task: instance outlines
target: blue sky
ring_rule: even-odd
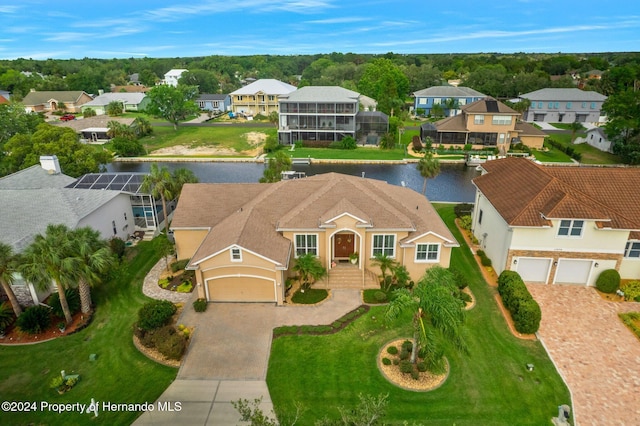
[[[636,0],[499,0],[487,1],[321,0],[192,0],[188,2],[160,0],[110,0],[1,0],[0,5],[0,59],[28,58],[39,59],[154,57],[177,57],[219,55],[346,53],[436,53],[521,52],[566,53],[640,50],[640,3]]]

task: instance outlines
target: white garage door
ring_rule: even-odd
[[[547,281],[552,259],[542,258],[518,258],[517,268],[516,270],[525,282],[537,282],[546,283]]]
[[[564,284],[587,285],[593,261],[589,260],[575,259],[564,259],[560,258],[558,262],[555,279],[554,283]]]

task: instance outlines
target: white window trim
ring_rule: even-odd
[[[632,257],[628,256],[629,252],[633,250],[638,250],[636,249],[632,249],[633,244],[640,244],[640,240],[628,240],[625,244],[625,248],[623,258],[626,260],[640,260],[640,257]],[[631,245],[629,246],[631,247],[627,248],[627,244]]]
[[[485,119],[484,115],[479,114],[475,114],[474,117],[474,125],[484,125],[485,121]]]
[[[243,258],[242,251],[239,247],[234,247],[230,249],[230,258],[231,262],[242,262]],[[237,251],[237,253],[239,256],[239,258],[235,258],[234,255],[234,251]]]
[[[415,263],[437,263],[440,261],[441,249],[441,244],[439,243],[427,242],[429,243],[420,243],[416,244],[414,258]],[[418,259],[418,246],[427,246],[427,258],[425,259]],[[433,245],[437,247],[437,254],[436,259],[429,259],[428,256],[429,253],[428,246]]]
[[[558,229],[556,233],[556,237],[559,238],[563,238],[578,239],[583,238],[583,235],[586,224],[586,221],[583,219],[561,219],[558,223]],[[560,235],[559,233],[561,228],[561,224],[563,220],[566,220],[570,221],[569,230],[567,235]],[[580,235],[571,235],[571,232],[574,227],[574,222],[576,221],[581,221],[583,222],[582,226],[580,230]]]
[[[319,234],[315,233],[296,233],[298,234],[294,234],[293,241],[294,239],[294,257],[297,258],[300,256],[298,253],[297,237],[300,236],[304,235],[305,237],[305,243],[307,243],[307,237],[310,236],[315,236],[316,240],[315,242],[316,244],[315,249],[316,253],[315,256],[318,257],[319,253]],[[306,255],[308,252],[309,246],[304,247]]]
[[[383,233],[379,233],[377,234],[372,234],[371,241],[371,257],[374,258],[375,256],[374,252],[375,246],[375,237],[378,236],[393,236],[393,244],[392,251],[393,249],[392,255],[388,256],[390,258],[395,258],[396,256],[396,251],[397,235],[395,234]],[[382,249],[384,253],[385,246],[384,248],[384,237],[383,239],[383,245]]]

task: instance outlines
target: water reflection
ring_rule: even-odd
[[[423,179],[418,172],[415,164],[395,165],[367,164],[316,164],[314,165],[294,165],[293,169],[297,171],[304,171],[308,175],[312,175],[331,172],[360,176],[364,173],[365,177],[383,180],[393,185],[404,185],[419,192],[422,190]],[[432,201],[463,202],[474,202],[475,188],[470,180],[479,175],[475,169],[460,165],[442,164],[441,172],[436,178],[427,180],[427,197]],[[181,167],[191,169],[201,182],[224,183],[241,182],[257,182],[262,175],[265,165],[256,163],[247,163],[159,162],[158,166],[165,166],[171,171]],[[144,162],[142,163],[113,163],[108,165],[108,171],[121,172],[148,172],[152,163]]]

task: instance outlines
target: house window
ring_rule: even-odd
[[[271,101],[275,101],[275,96],[273,95],[268,95],[268,100]]]
[[[419,97],[421,98],[418,98],[418,104],[423,105],[424,105],[428,104],[428,98],[423,97]]]
[[[115,235],[117,235],[116,221],[112,221],[112,226],[114,236]]]
[[[483,211],[484,210],[480,209],[478,217],[478,224],[481,224],[482,222],[483,215]]]
[[[484,123],[484,116],[482,115],[475,115],[474,118],[474,124],[477,125],[483,125]]]
[[[510,125],[512,121],[512,117],[510,116],[506,116],[494,115],[492,118],[492,124],[495,125]]]
[[[596,109],[596,103],[594,102],[592,102],[590,106],[591,109]]]
[[[204,107],[205,109],[205,101],[198,101],[199,108],[203,109]]]
[[[212,105],[213,107],[218,108],[219,106],[219,102],[217,101],[213,101]]]
[[[395,257],[395,235],[373,235],[373,245],[372,254],[374,258],[377,255],[385,255],[389,257]]]
[[[434,105],[441,104],[441,98],[434,98],[433,103]]]
[[[554,108],[557,109],[559,109],[559,102],[555,102],[554,104]]]
[[[235,247],[231,249],[231,261],[234,262],[241,262],[242,260],[242,253],[240,248]]]
[[[421,262],[438,261],[439,259],[439,244],[416,244],[416,256],[415,260],[418,262],[423,261]]]
[[[542,109],[543,107],[543,102],[538,102],[538,109]]]
[[[553,104],[554,106],[553,102],[549,102],[548,105],[548,109],[553,109]]]
[[[626,244],[625,250],[624,257],[629,258],[640,258],[640,242],[636,242],[628,241]]]
[[[582,233],[584,222],[583,220],[561,220],[560,225],[558,231],[558,236],[562,236],[581,237]]]
[[[124,212],[124,220],[127,221],[128,217],[127,219],[127,214],[128,213]]]
[[[237,100],[239,101],[243,101],[243,96],[237,96]]]
[[[572,102],[567,102],[566,105],[566,109],[571,109],[572,107]]]
[[[586,102],[582,102],[582,108],[586,108],[587,103]]]
[[[295,237],[295,249],[296,257],[302,255],[310,253],[316,256],[318,252],[317,241],[317,234],[296,234]]]

